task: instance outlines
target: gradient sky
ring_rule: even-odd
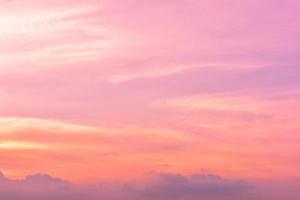
[[[124,199],[137,200],[193,200],[201,198],[205,200],[225,199],[296,200],[300,186],[300,40],[300,1],[296,0],[45,0],[0,0],[0,170],[6,175],[0,176],[0,185],[8,190],[0,189],[0,196],[9,200],[34,199],[42,193],[45,200],[54,200],[48,195],[49,183],[51,190],[60,191],[56,187],[72,185],[66,193],[57,195],[75,200],[104,198],[110,200],[118,200],[117,193]],[[109,188],[105,194],[94,187],[100,183]],[[79,184],[82,193],[78,198],[77,190],[73,184]],[[17,197],[12,191],[21,187],[25,194],[19,192]],[[124,191],[120,185],[128,182],[132,184]],[[42,182],[40,188],[35,186]]]

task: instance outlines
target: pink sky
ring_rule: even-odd
[[[216,184],[225,186],[224,192],[219,196],[195,192],[190,198],[183,192],[177,197],[187,200],[199,199],[203,195],[209,200],[227,199],[229,192],[232,196],[228,199],[241,199],[240,192],[244,199],[257,199],[294,200],[295,196],[287,197],[290,186],[299,187],[300,171],[300,115],[300,44],[300,0],[155,0],[8,0],[0,0],[0,169],[6,176],[0,179],[0,184],[13,188],[21,184],[28,192],[28,199],[33,199],[31,189],[32,183],[25,178],[29,174],[45,173],[78,184],[88,185],[107,182],[112,191],[122,194],[116,185],[126,182],[133,182],[142,188],[134,188],[143,196],[130,196],[131,200],[158,200],[172,197],[165,190],[176,190],[177,184],[189,183],[188,191],[205,190],[207,178],[213,191]],[[249,196],[245,195],[248,188],[236,180],[254,183],[254,189]],[[114,200],[119,198],[96,192],[90,199],[101,197]],[[282,194],[272,194],[271,188],[281,188]],[[203,177],[206,174],[215,174],[221,178]],[[85,194],[94,187],[82,186]],[[70,188],[70,200],[76,189]],[[18,196],[11,196],[9,200],[16,200]],[[38,193],[49,194],[42,189]],[[203,174],[200,178],[194,174]],[[5,191],[0,190],[0,197]],[[232,194],[230,190],[238,190]]]

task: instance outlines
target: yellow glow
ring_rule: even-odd
[[[27,142],[8,141],[6,142],[0,142],[0,149],[42,149],[47,148],[47,146],[42,144],[33,143]]]
[[[0,118],[0,133],[7,133],[19,131],[23,129],[30,129],[45,130],[45,131],[49,130],[53,131],[54,130],[62,132],[70,132],[74,133],[83,132],[94,132],[99,130],[97,128],[81,125],[67,123],[55,120],[42,119],[30,118]]]

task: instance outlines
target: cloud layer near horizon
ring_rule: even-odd
[[[272,199],[277,200],[292,199],[296,199],[299,194],[299,180],[281,181],[263,181],[250,183],[240,180],[233,180],[227,179],[211,174],[195,174],[188,176],[184,176],[180,174],[162,173],[153,172],[148,174],[148,179],[141,181],[119,182],[100,182],[92,184],[82,185],[84,184],[76,185],[62,179],[50,176],[46,174],[37,174],[28,176],[24,179],[14,180],[7,178],[1,173],[0,176],[0,198],[12,200],[36,200],[40,199],[51,200],[61,200],[65,199],[80,200],[97,200],[101,199],[110,200],[163,200],[167,199],[180,200],[193,200],[197,199],[210,200],[257,200]]]
[[[70,199],[75,200],[92,200],[96,199],[117,200],[126,199],[135,200],[133,199],[156,200],[173,199],[175,200],[184,199],[188,200],[202,198],[202,199],[219,200],[235,199],[255,197],[252,193],[252,187],[247,183],[240,181],[222,179],[221,177],[209,174],[195,174],[188,177],[176,174],[153,173],[151,180],[140,182],[116,183],[100,183],[92,185],[74,185],[64,180],[46,175],[42,174],[39,174],[28,176],[23,180],[10,180],[1,174],[0,181],[0,198],[14,200],[33,200],[37,199],[54,200]]]

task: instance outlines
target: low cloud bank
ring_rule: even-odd
[[[233,180],[225,179],[219,176],[211,174],[194,174],[189,176],[185,176],[180,174],[162,173],[152,173],[151,179],[143,181],[139,181],[127,183],[101,183],[90,185],[79,185],[73,184],[65,180],[44,174],[37,174],[28,176],[21,180],[13,180],[8,178],[0,172],[0,199],[7,200],[271,200],[297,200],[300,195],[300,179],[287,180],[252,182],[251,183],[240,180]]]

